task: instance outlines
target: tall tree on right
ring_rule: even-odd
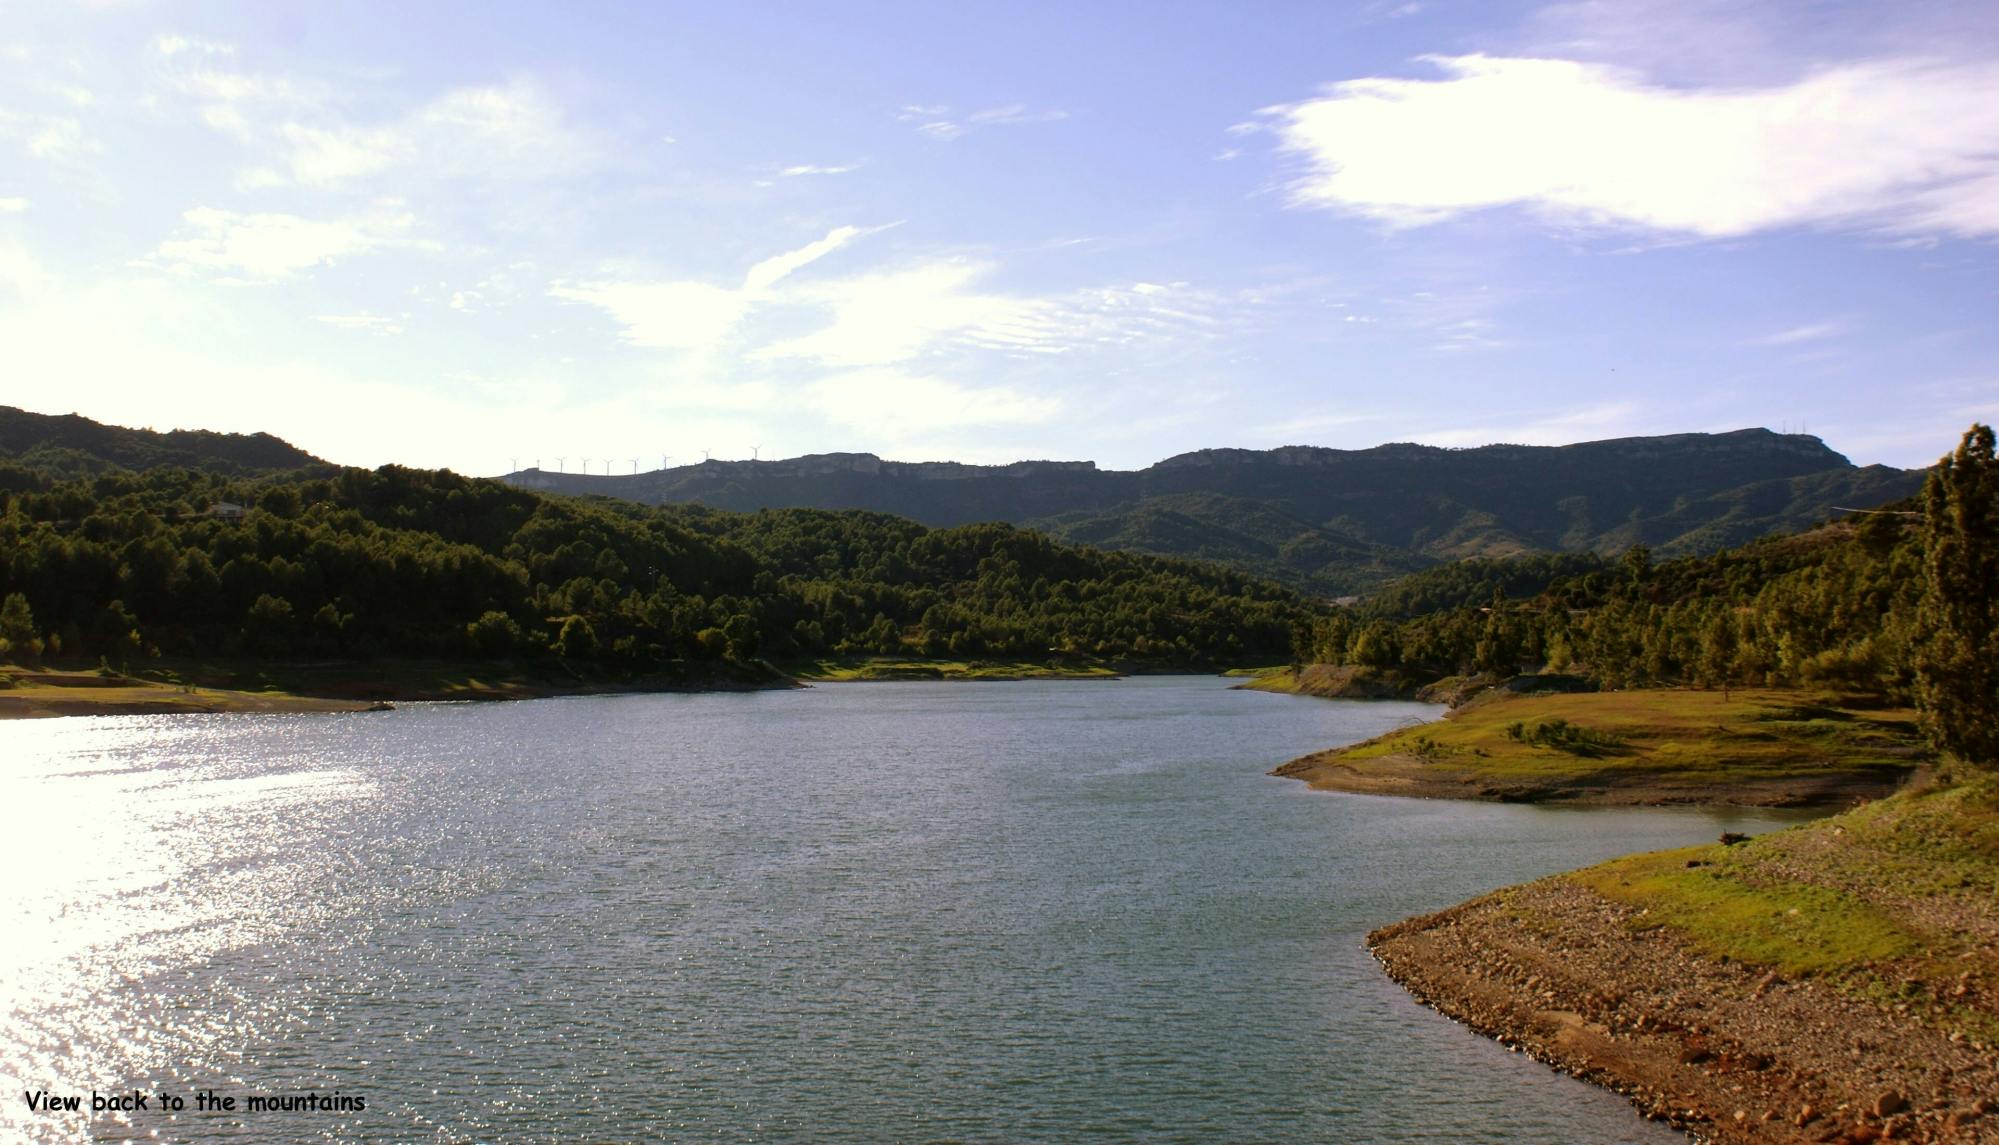
[[[1929,476],[1922,495],[1925,579],[1912,650],[1917,697],[1930,736],[1938,748],[1969,764],[1990,768],[1999,767],[1999,470],[1992,427],[1975,423],[1954,453],[1942,459]]]

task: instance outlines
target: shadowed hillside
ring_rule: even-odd
[[[1068,540],[1140,552],[1218,560],[1327,595],[1367,590],[1405,572],[1452,559],[1543,551],[1614,552],[1641,542],[1662,553],[1702,552],[1817,523],[1837,505],[1873,506],[1908,495],[1920,485],[1921,473],[1878,466],[1858,467],[1814,437],[1757,430],[1620,439],[1556,447],[1496,445],[1469,450],[1395,444],[1354,451],[1306,447],[1267,450],[1214,449],[1179,455],[1139,471],[1100,470],[1091,462],[1027,461],[1005,466],[889,462],[868,454],[823,454],[778,461],[713,461],[625,476],[563,474],[532,469],[509,475],[514,484],[541,490],[603,494],[649,503],[691,502],[739,511],[773,507],[862,508],[901,515],[938,527],[989,519],[1029,525]]]
[[[74,414],[51,416],[0,405],[0,457],[43,471],[76,475],[97,473],[113,467],[142,471],[173,466],[230,475],[244,475],[291,470],[327,463],[269,434],[236,434],[178,429],[165,433],[102,424]]]

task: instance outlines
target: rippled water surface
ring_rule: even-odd
[[[1674,1141],[1615,1097],[1553,1074],[1416,1006],[1380,974],[1359,944],[1369,928],[1498,886],[1617,854],[1771,826],[1757,818],[1668,811],[1564,811],[1327,795],[1263,774],[1286,758],[1436,714],[1419,705],[1339,703],[1230,691],[1216,678],[1158,678],[1099,683],[849,685],[763,694],[581,698],[492,705],[420,705],[355,716],[117,717],[0,724],[0,764],[11,820],[0,839],[11,917],[0,929],[0,1138],[33,1140],[696,1141]],[[21,1089],[88,1094],[134,1087],[190,1097],[181,1114],[30,1114]],[[195,1114],[199,1088],[235,1095],[313,1091],[365,1098],[364,1114]]]

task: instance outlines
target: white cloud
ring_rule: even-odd
[[[713,351],[735,338],[740,362],[791,363],[810,369],[850,371],[906,363],[921,356],[952,351],[996,351],[1010,356],[1059,355],[1085,348],[1170,344],[1191,331],[1206,336],[1220,330],[1215,313],[1226,301],[1182,283],[1145,283],[1044,295],[1017,295],[985,289],[981,284],[996,268],[987,262],[943,257],[896,268],[792,282],[794,272],[879,229],[845,226],[815,242],[754,264],[738,288],[691,280],[649,281],[617,280],[551,285],[551,296],[601,307],[624,327],[624,339],[633,345],[680,351]],[[750,324],[751,312],[773,311],[777,323]]]
[[[313,316],[315,321],[342,329],[388,335],[401,334],[404,330],[401,320],[364,313],[349,315],[325,314]]]
[[[1091,347],[1128,347],[1140,342],[1175,346],[1189,331],[1202,336],[1220,329],[1215,313],[1225,301],[1184,284],[1137,283],[1129,287],[1092,288],[1047,295],[1016,295],[980,289],[980,282],[997,268],[988,263],[945,258],[898,269],[813,283],[790,292],[789,299],[829,311],[830,321],[813,332],[761,347],[748,356],[753,360],[797,359],[841,369],[902,363],[927,353],[948,349],[997,351],[1012,355],[1060,355]]]
[[[991,269],[986,264],[950,260],[808,286],[796,292],[798,299],[831,310],[831,323],[812,333],[767,346],[751,355],[753,359],[805,358],[838,368],[881,365],[908,360],[942,337],[960,335],[985,345],[1034,345],[1039,322],[1047,313],[1047,305],[1036,300],[976,292],[967,287]]]
[[[796,165],[784,168],[779,173],[781,177],[795,177],[821,175],[834,175],[850,173],[861,168],[861,163],[856,162],[851,164],[826,166],[810,165]]]
[[[412,149],[407,138],[390,131],[330,130],[309,127],[296,123],[286,123],[278,130],[290,152],[285,162],[291,181],[311,186],[325,186],[375,174],[410,158]],[[284,175],[270,168],[261,168],[254,177],[260,182],[281,183],[287,180]]]
[[[804,266],[839,249],[856,238],[870,232],[854,226],[842,226],[831,231],[823,238],[799,249],[766,259],[752,266],[745,276],[743,290],[753,295],[759,295],[767,291],[779,281]]]
[[[829,232],[825,237],[803,247],[758,262],[748,270],[740,287],[725,287],[698,281],[607,281],[551,286],[551,296],[600,306],[625,327],[625,340],[638,346],[689,351],[711,347],[728,336],[755,305],[767,300],[773,288],[791,273],[872,231],[845,225]]]
[[[552,286],[550,295],[605,308],[625,329],[625,340],[637,346],[688,351],[720,342],[746,314],[752,299],[741,290],[693,281],[668,282],[604,282]]]
[[[234,55],[235,48],[230,44],[163,32],[153,40],[153,50],[161,56],[169,58],[191,52],[212,55]]]
[[[1294,204],[1344,210],[1398,225],[1421,225],[1488,208],[1521,204],[1572,221],[1720,238],[1790,225],[1852,225],[1971,234],[1999,233],[1999,65],[1895,61],[1856,63],[1822,70],[1788,84],[1755,88],[1667,88],[1610,66],[1566,60],[1473,56],[1429,58],[1444,79],[1365,78],[1334,84],[1320,97],[1267,110],[1285,149],[1309,166],[1291,187]]]
[[[809,385],[809,404],[831,423],[894,439],[946,428],[1037,423],[1049,420],[1062,409],[1059,399],[1035,395],[1004,386],[971,387],[940,378],[888,369],[865,369],[837,374]]]
[[[15,111],[0,106],[0,138],[18,143],[28,156],[44,160],[62,160],[103,150],[98,142],[86,134],[80,121],[71,116]]]
[[[205,272],[216,276],[219,281],[238,284],[279,280],[300,271],[400,241],[411,222],[408,216],[388,214],[340,220],[315,220],[279,213],[247,214],[199,206],[184,213],[183,237],[166,240],[142,264],[181,273]]]
[[[24,197],[7,197],[0,199],[0,213],[21,213],[27,211],[30,207],[30,201]]]
[[[1411,440],[1424,444],[1457,447],[1474,447],[1498,443],[1530,445],[1559,445],[1639,434],[1658,432],[1656,414],[1649,414],[1632,402],[1610,402],[1544,417],[1500,424],[1440,429],[1417,434]]]
[[[50,277],[39,261],[17,242],[0,243],[0,286],[24,297],[33,297],[42,291]]]
[[[607,152],[597,132],[573,122],[550,93],[534,81],[522,77],[503,84],[465,86],[445,91],[399,115],[371,123],[350,122],[340,111],[341,91],[307,79],[214,67],[203,58],[217,50],[192,51],[193,42],[169,37],[162,51],[168,87],[194,100],[204,124],[259,151],[258,160],[237,179],[245,190],[277,186],[337,187],[391,172],[430,179],[473,177],[525,180],[562,178],[598,166]]]
[[[976,111],[966,117],[966,123],[976,126],[1007,125],[1058,121],[1068,118],[1068,112],[1058,109],[1030,110],[1025,104],[1015,103]]]
[[[741,412],[773,409],[783,404],[779,390],[769,382],[755,381],[736,384],[684,380],[670,383],[658,389],[654,395],[664,403],[679,408]]]

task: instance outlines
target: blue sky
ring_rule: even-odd
[[[126,424],[272,431],[335,461],[502,472],[513,462],[620,472],[694,460],[862,449],[901,459],[1087,458],[1121,468],[1208,446],[1538,443],[1758,425],[1814,432],[1859,462],[1923,465],[1999,410],[1999,9],[1990,4],[1361,2],[1342,4],[675,5],[0,3],[0,402]]]

